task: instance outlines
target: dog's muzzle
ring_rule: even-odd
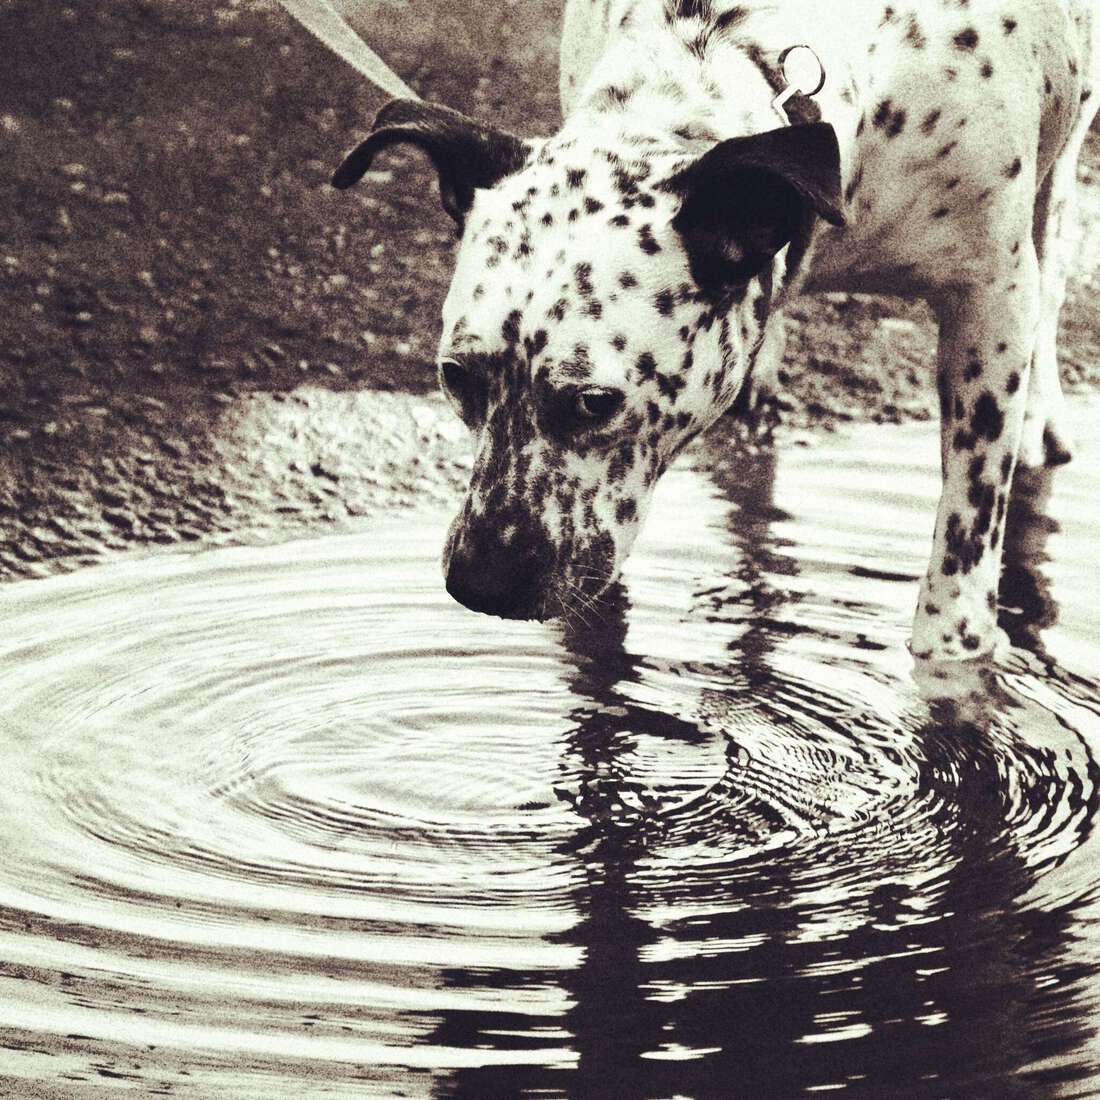
[[[495,531],[476,530],[462,524],[460,518],[452,529],[444,555],[444,569],[447,591],[457,601],[471,610],[508,619],[541,620],[547,617],[547,586],[552,573],[553,553],[545,540],[529,535],[505,543]]]
[[[490,561],[479,562],[456,555],[452,557],[446,572],[446,589],[454,599],[471,610],[508,619],[539,620],[545,618],[543,589],[539,559],[532,558],[511,560],[501,563]]]

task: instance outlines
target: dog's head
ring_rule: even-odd
[[[778,254],[790,243],[804,244],[815,217],[841,223],[838,149],[832,127],[813,123],[715,143],[701,154],[643,135],[566,132],[546,141],[528,142],[477,123],[447,108],[415,101],[394,101],[381,110],[371,134],[343,162],[332,182],[346,188],[363,176],[378,149],[402,141],[425,150],[438,171],[442,202],[461,233],[456,268],[444,308],[438,370],[443,391],[477,439],[477,454],[467,498],[451,529],[443,559],[448,590],[467,607],[507,617],[540,619],[582,610],[614,580],[633,542],[659,475],[691,439],[715,420],[734,400],[761,337],[776,279],[783,276]]]

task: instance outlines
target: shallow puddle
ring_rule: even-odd
[[[1096,403],[1079,406],[1080,457],[1057,478],[1050,522],[1017,523],[1005,599],[1019,648],[997,669],[960,672],[957,682],[918,685],[904,644],[930,537],[938,479],[934,427],[871,428],[771,455],[729,457],[712,476],[684,467],[668,475],[621,589],[588,628],[504,622],[465,612],[444,593],[436,560],[449,516],[437,513],[373,523],[361,533],[267,547],[148,558],[4,588],[0,664],[0,848],[0,1092],[69,1098],[129,1089],[143,1096],[669,1096],[1052,1097],[1094,1095],[1100,955],[1096,820],[1100,739],[1100,591]]]

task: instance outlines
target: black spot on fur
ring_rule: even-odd
[[[1004,426],[1004,415],[994,395],[986,390],[977,400],[971,422],[971,429],[976,437],[994,441],[1001,436]]]
[[[859,164],[845,188],[844,195],[846,202],[850,203],[854,197],[862,183],[863,177],[863,165]]]
[[[941,206],[932,211],[932,218],[937,219],[945,218],[950,212],[949,208],[945,206]]]
[[[938,107],[928,112],[922,120],[920,126],[921,132],[926,135],[931,135],[935,128],[940,118],[942,113]]]
[[[647,382],[653,380],[657,375],[656,361],[652,353],[647,351],[640,354],[636,362],[636,367],[640,381]]]
[[[937,373],[936,381],[941,417],[944,421],[950,416],[951,408],[950,402],[951,398],[950,388],[946,374],[942,371]]]
[[[502,325],[502,337],[506,344],[510,346],[517,344],[519,340],[519,327],[521,316],[518,310],[513,310],[508,315]]]
[[[528,358],[531,359],[538,355],[544,350],[548,342],[548,334],[545,328],[538,328],[532,337],[525,341],[525,346],[528,354]]]
[[[714,25],[718,34],[724,33],[738,23],[744,20],[748,15],[748,9],[740,5],[729,9],[718,17]]]
[[[1018,391],[1021,381],[1020,376],[1018,372],[1012,372],[1009,377],[1006,384],[1006,392],[1011,395],[1016,393]]]
[[[975,49],[979,41],[979,36],[976,30],[972,28],[967,28],[955,35],[953,40],[957,49],[967,51],[971,51]]]
[[[646,223],[640,227],[638,233],[640,249],[648,255],[653,255],[661,251],[661,247],[653,237],[650,224]]]
[[[922,49],[927,45],[927,41],[914,14],[910,14],[904,39],[906,43],[915,49]]]
[[[661,372],[657,372],[656,378],[661,393],[673,404],[676,402],[679,392],[685,387],[685,383],[683,379],[676,375],[665,374]]]
[[[656,295],[654,303],[657,310],[661,315],[667,317],[671,315],[674,305],[672,292],[666,288],[661,291]]]
[[[619,106],[625,105],[633,95],[633,89],[618,85],[609,85],[603,93],[607,101],[612,104]]]
[[[609,225],[616,227],[627,227],[630,223],[629,215],[619,214],[609,218]]]
[[[985,60],[980,69],[980,73],[983,78],[988,79],[993,75],[993,67],[991,61]]]
[[[618,282],[623,289],[630,289],[638,286],[638,279],[631,272],[624,272],[620,274]]]
[[[594,286],[591,280],[592,268],[592,264],[585,262],[575,264],[574,271],[574,276],[576,285],[579,293],[582,297],[587,298],[591,297],[594,293]]]
[[[1018,25],[1017,20],[1011,17],[1006,16],[1002,18],[1002,27],[1005,35],[1011,35],[1016,29]]]
[[[944,571],[950,575],[959,570],[968,574],[974,565],[978,564],[984,555],[985,548],[980,533],[968,530],[963,526],[961,516],[957,513],[951,513],[948,519],[945,535],[945,544],[949,554],[945,559]],[[954,571],[948,571],[947,562],[952,562],[956,567]],[[992,499],[990,499],[990,515],[992,510]]]
[[[578,189],[583,186],[587,173],[586,169],[582,168],[568,169],[566,174],[567,184],[570,188]]]
[[[710,0],[676,0],[675,4],[669,9],[669,14],[674,18],[697,18],[703,20],[709,19],[712,13],[712,8]]]
[[[1016,157],[1011,163],[1004,168],[1003,173],[1007,179],[1014,179],[1020,174],[1022,167],[1022,161],[1020,157]]]
[[[904,109],[900,108],[895,109],[890,99],[886,99],[879,103],[872,120],[874,128],[883,130],[888,138],[896,137],[903,132],[906,120],[906,113]]]
[[[616,520],[620,525],[632,522],[637,518],[637,509],[635,500],[632,498],[625,498],[618,503],[616,510]]]

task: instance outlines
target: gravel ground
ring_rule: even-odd
[[[270,3],[197,0],[83,0],[68,7],[31,0],[0,0],[0,39],[7,63],[0,79],[0,425],[0,578],[47,574],[132,547],[267,539],[355,521],[380,510],[455,499],[470,465],[463,434],[434,391],[433,350],[454,247],[451,224],[434,199],[431,173],[415,153],[394,151],[363,186],[343,195],[326,186],[331,170],[384,100]],[[548,133],[558,122],[556,75],[558,4],[545,0],[477,0],[447,13],[429,0],[344,5],[363,34],[420,93],[524,133]],[[845,421],[927,418],[934,412],[933,331],[923,306],[834,294],[792,310],[781,411],[787,428],[825,430]],[[1081,170],[1089,219],[1063,328],[1064,373],[1068,388],[1093,388],[1100,377],[1095,256],[1100,255],[1100,143],[1091,143]],[[737,437],[741,428],[727,419],[719,430]]]

